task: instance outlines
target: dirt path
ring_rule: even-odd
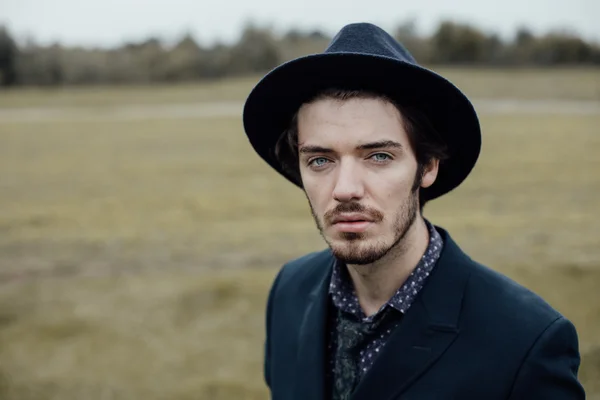
[[[230,102],[165,104],[130,104],[111,107],[40,107],[5,109],[0,109],[0,123],[31,123],[61,121],[120,121],[158,119],[198,118],[231,117],[241,116],[243,102],[229,101]],[[474,99],[473,102],[479,114],[539,114],[600,115],[600,101],[542,100],[492,99]]]

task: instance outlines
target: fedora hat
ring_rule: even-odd
[[[261,158],[282,175],[301,188],[303,184],[284,169],[275,156],[275,145],[280,137],[290,125],[291,120],[302,104],[308,101],[321,91],[330,88],[368,91],[383,94],[395,101],[417,107],[429,120],[447,146],[449,156],[440,166],[436,180],[430,187],[421,189],[421,193],[429,200],[436,198],[452,190],[462,183],[474,167],[481,149],[481,135],[478,117],[470,101],[455,85],[436,73],[417,64],[412,55],[397,41],[378,26],[368,23],[356,23],[347,25],[340,30],[323,53],[308,55],[287,62],[273,69],[260,80],[247,97],[243,111],[243,125],[249,141]]]

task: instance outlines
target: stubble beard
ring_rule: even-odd
[[[323,222],[316,214],[309,199],[311,212],[320,234],[329,246],[334,256],[345,264],[360,265],[371,264],[394,252],[402,253],[404,247],[404,239],[416,220],[419,206],[418,190],[411,190],[407,200],[401,206],[396,215],[393,227],[394,231],[394,239],[391,244],[383,239],[373,238],[367,233],[342,232],[339,236],[342,242],[332,240],[324,234]],[[368,209],[356,202],[342,203],[324,216],[325,222],[341,212],[365,212],[372,216],[377,224],[383,222],[384,216],[376,210]]]

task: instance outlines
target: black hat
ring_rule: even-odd
[[[443,77],[419,65],[405,48],[381,28],[369,23],[357,23],[345,26],[334,38],[323,53],[304,56],[285,63],[270,71],[253,89],[246,100],[243,112],[244,127],[250,143],[259,155],[272,167],[295,184],[301,187],[302,183],[288,173],[277,160],[274,153],[275,144],[290,124],[292,118],[302,104],[314,97],[319,91],[330,88],[355,90],[360,89],[383,94],[398,102],[416,106],[426,115],[447,145],[449,156],[440,167],[436,181],[429,187],[421,190],[427,199],[436,198],[454,189],[469,175],[479,156],[481,145],[481,134],[477,115],[471,103],[459,89]]]

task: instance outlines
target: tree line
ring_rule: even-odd
[[[243,28],[239,41],[229,45],[219,44],[201,47],[192,35],[184,35],[176,44],[167,46],[159,38],[152,38],[136,43],[126,43],[115,48],[101,49],[63,46],[59,44],[41,46],[31,42],[18,44],[6,28],[0,27],[0,86],[40,86],[174,82],[206,80],[265,72],[282,62],[302,55],[324,51],[331,38],[319,31],[304,32],[296,29],[277,35],[269,28],[249,24]],[[559,31],[536,35],[526,28],[519,28],[510,40],[502,40],[498,35],[485,32],[473,25],[449,21],[441,22],[434,33],[428,36],[417,35],[414,22],[409,21],[398,25],[393,34],[402,42],[421,64],[444,65],[497,66],[501,67],[581,65],[600,66],[600,45],[583,39],[575,34]]]

